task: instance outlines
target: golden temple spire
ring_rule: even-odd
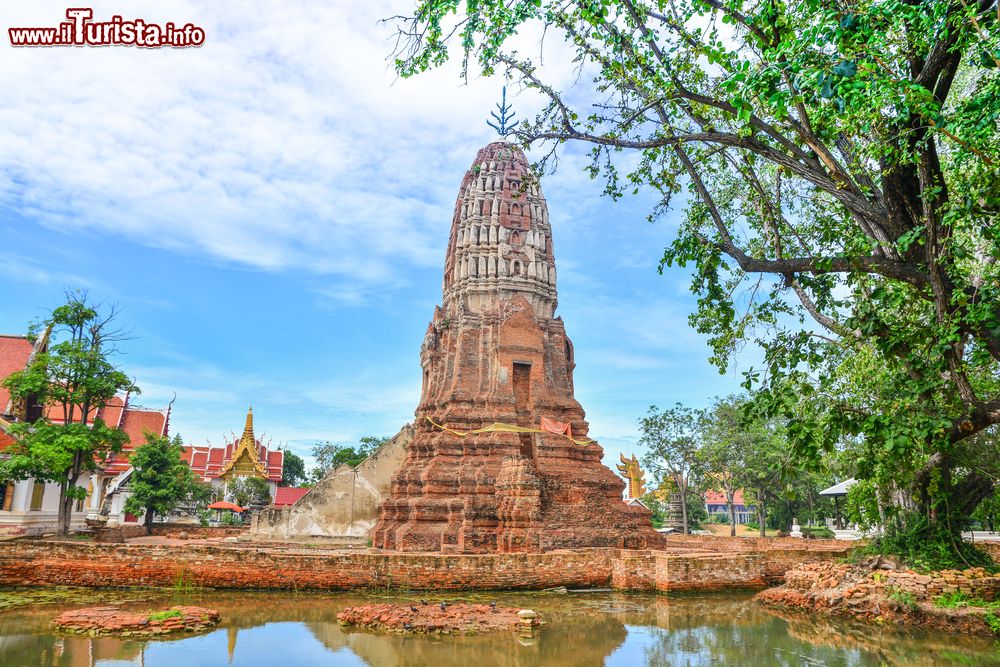
[[[227,479],[231,471],[238,476],[250,474],[256,476],[267,477],[267,472],[259,457],[257,443],[253,428],[253,414],[251,405],[247,413],[244,431],[228,462],[224,464],[219,473],[219,477]]]
[[[249,408],[247,413],[244,431],[240,441],[241,446],[245,441],[252,445],[255,441],[253,429],[253,417],[252,404]]]

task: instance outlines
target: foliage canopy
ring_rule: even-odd
[[[31,328],[30,337],[44,336],[43,344],[24,369],[13,373],[2,382],[10,393],[12,401],[21,405],[21,418],[8,429],[16,440],[0,463],[0,477],[11,479],[31,478],[60,484],[58,527],[60,534],[68,533],[73,501],[86,498],[86,489],[76,485],[83,474],[97,472],[109,456],[120,451],[128,441],[128,435],[94,416],[119,393],[140,391],[130,378],[112,363],[116,343],[124,338],[123,332],[112,328],[117,314],[115,308],[104,308],[89,302],[86,293],[66,294],[66,303],[56,308],[47,319]],[[59,421],[55,423],[45,415],[50,414]]]
[[[406,77],[443,63],[454,39],[468,68],[476,63],[488,74],[500,70],[542,96],[546,104],[533,123],[522,123],[517,132],[524,144],[580,141],[593,145],[591,175],[604,175],[610,196],[649,187],[659,195],[658,215],[682,193],[685,217],[660,266],[688,266],[699,303],[691,324],[710,338],[712,361],[723,370],[748,341],[764,348],[764,367],[745,374],[760,415],[783,419],[788,436],[803,460],[815,460],[847,439],[858,442],[859,474],[915,500],[910,510],[954,533],[996,483],[997,463],[983,468],[976,433],[993,433],[1000,420],[1000,141],[1000,24],[996,0],[869,0],[781,2],[774,0],[423,0],[412,17],[400,19],[396,68]],[[565,41],[581,74],[594,82],[586,91],[560,89],[545,79],[539,58],[524,57],[512,48],[514,34],[533,25]],[[634,166],[620,173],[616,152],[632,152]]]

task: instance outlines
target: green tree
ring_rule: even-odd
[[[283,457],[282,478],[281,482],[282,486],[297,486],[307,479],[305,464],[304,460],[289,449],[283,449]]]
[[[129,438],[125,433],[104,423],[94,415],[120,392],[138,393],[138,389],[128,376],[110,361],[116,343],[124,338],[122,332],[113,328],[117,313],[114,308],[103,309],[90,303],[85,293],[67,293],[67,303],[56,308],[45,321],[31,328],[30,337],[36,337],[42,330],[49,336],[48,349],[34,357],[27,367],[10,375],[3,383],[14,401],[33,402],[55,411],[62,423],[54,423],[46,418],[13,424],[10,430],[16,442],[6,452],[7,458],[0,463],[0,477],[11,479],[33,478],[59,484],[58,534],[68,535],[73,503],[86,497],[86,488],[76,485],[83,474],[97,472],[107,457],[122,450]]]
[[[253,505],[267,505],[272,501],[270,488],[266,479],[259,477],[251,477],[237,477],[230,480],[226,486],[226,497],[236,504],[244,508]]]
[[[674,407],[660,411],[655,405],[650,407],[647,415],[639,420],[641,435],[638,443],[646,449],[642,459],[644,464],[656,477],[659,482],[669,480],[677,492],[681,506],[684,533],[688,533],[691,527],[689,512],[689,500],[699,481],[702,470],[699,452],[704,413],[677,403]]]
[[[918,499],[900,526],[925,526],[914,538],[958,544],[958,530],[995,483],[966,461],[977,454],[973,435],[1000,423],[1000,179],[1000,33],[996,0],[931,0],[909,3],[677,0],[668,4],[650,0],[490,0],[459,2],[424,0],[402,25],[396,68],[405,77],[445,62],[452,36],[468,64],[478,63],[487,75],[501,69],[541,95],[547,104],[534,122],[518,126],[523,143],[581,141],[593,146],[592,175],[604,174],[611,196],[648,186],[662,197],[654,215],[668,208],[674,196],[685,192],[686,217],[661,264],[693,267],[692,287],[700,299],[691,324],[711,338],[712,361],[723,369],[748,340],[764,348],[765,366],[746,373],[763,415],[782,418],[794,449],[804,459],[817,459],[848,435],[860,438],[859,476],[893,470],[903,496]],[[569,43],[577,67],[594,77],[595,87],[568,95],[544,79],[538,62],[511,51],[507,39],[534,23]],[[842,392],[844,376],[863,366],[873,370],[858,392]],[[628,173],[619,173],[616,153],[634,152]]]
[[[704,433],[704,443],[700,454],[705,468],[707,488],[721,490],[726,498],[731,537],[736,535],[736,520],[734,500],[738,485],[738,472],[743,465],[746,454],[752,450],[752,436],[742,424],[742,400],[734,395],[723,399],[717,399],[708,411]]]
[[[146,431],[145,437],[146,442],[132,452],[129,461],[133,469],[129,482],[130,495],[125,504],[125,512],[137,515],[145,513],[145,526],[152,526],[154,515],[166,516],[182,502],[192,500],[204,500],[209,491],[181,457],[184,447],[179,434],[172,439]]]
[[[385,437],[365,436],[359,439],[358,445],[343,445],[327,441],[318,444],[313,447],[312,453],[316,463],[310,474],[313,483],[317,483],[333,470],[345,464],[355,468],[367,458],[379,450],[391,438]]]

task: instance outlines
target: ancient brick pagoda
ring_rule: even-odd
[[[587,439],[588,424],[573,391],[573,348],[560,317],[553,317],[557,306],[556,271],[547,206],[522,152],[507,142],[495,142],[481,149],[462,182],[455,209],[445,263],[442,306],[436,308],[421,349],[423,384],[416,431],[403,464],[393,477],[390,496],[382,505],[380,519],[372,534],[374,547],[396,550],[467,553],[543,551],[560,548],[601,546],[645,548],[661,545],[662,537],[652,529],[648,510],[622,502],[623,481],[601,463],[602,448]],[[495,429],[469,434],[497,423],[522,427],[525,432]],[[569,435],[554,432],[568,425]]]

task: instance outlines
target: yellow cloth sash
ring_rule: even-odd
[[[489,432],[543,433],[552,433],[548,431],[509,424],[496,422],[488,426],[478,429],[462,432],[447,427],[437,423],[429,417],[425,417],[429,423],[440,429],[461,437]],[[558,434],[568,439],[575,444],[583,446],[593,443],[591,440],[577,440],[563,433]]]

